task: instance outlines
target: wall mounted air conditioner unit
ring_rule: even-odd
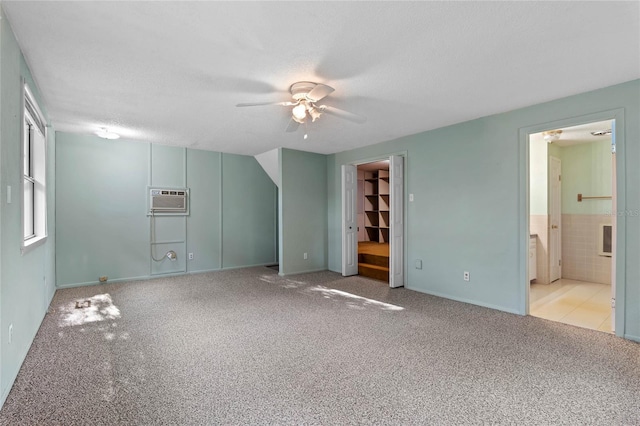
[[[601,256],[612,256],[613,240],[612,229],[613,229],[611,224],[600,224],[599,228],[598,243],[598,254]]]
[[[150,191],[150,210],[154,213],[187,213],[188,207],[188,189],[160,189],[152,188]]]

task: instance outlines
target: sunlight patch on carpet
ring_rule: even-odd
[[[111,296],[108,294],[100,294],[87,299],[90,303],[89,306],[80,309],[76,308],[75,302],[69,303],[60,307],[59,312],[60,312],[59,327],[83,325],[84,324],[116,319],[121,317],[120,310],[113,303]]]
[[[268,283],[277,284],[283,288],[298,288],[302,286],[307,285],[307,283],[303,281],[298,281],[290,279],[279,277],[281,276],[267,275],[263,275],[258,278],[262,281]]]
[[[338,297],[345,298],[349,307],[353,309],[363,309],[367,307],[374,307],[389,311],[400,311],[405,309],[399,306],[363,297],[339,290],[333,289],[318,285],[318,286],[311,287],[307,290],[322,294],[326,298],[333,299]]]

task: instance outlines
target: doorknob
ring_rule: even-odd
[[[556,225],[552,225],[551,228],[554,229],[558,229],[558,226]]]

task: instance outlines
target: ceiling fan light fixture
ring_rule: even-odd
[[[299,123],[303,123],[305,118],[306,118],[306,113],[307,111],[305,103],[301,103],[292,109],[292,113],[293,119]]]
[[[308,108],[308,112],[311,118],[312,118],[312,122],[316,122],[314,121],[321,116],[321,111],[313,107]]]
[[[549,131],[543,132],[543,136],[545,141],[549,143],[559,140],[561,135],[563,131],[561,130],[551,130]]]

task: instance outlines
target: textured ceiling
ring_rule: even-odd
[[[610,119],[605,121],[587,123],[575,126],[558,129],[549,129],[552,130],[562,130],[559,139],[553,142],[555,144],[561,147],[600,141],[606,141],[611,142],[611,135],[594,136],[590,132],[609,130],[611,130],[614,122]],[[540,141],[544,139],[544,132],[542,132],[531,135],[532,140],[536,140]]]
[[[46,109],[56,130],[90,134],[105,125],[127,138],[164,144],[254,155],[280,146],[321,153],[333,153],[640,78],[640,10],[638,2],[169,2],[1,2],[43,96]],[[302,140],[303,131],[284,133],[291,114],[287,108],[276,106],[236,108],[238,102],[288,101],[288,86],[299,79],[325,83],[337,89],[323,103],[367,116],[366,124],[356,124],[327,114],[308,126],[309,139]]]

